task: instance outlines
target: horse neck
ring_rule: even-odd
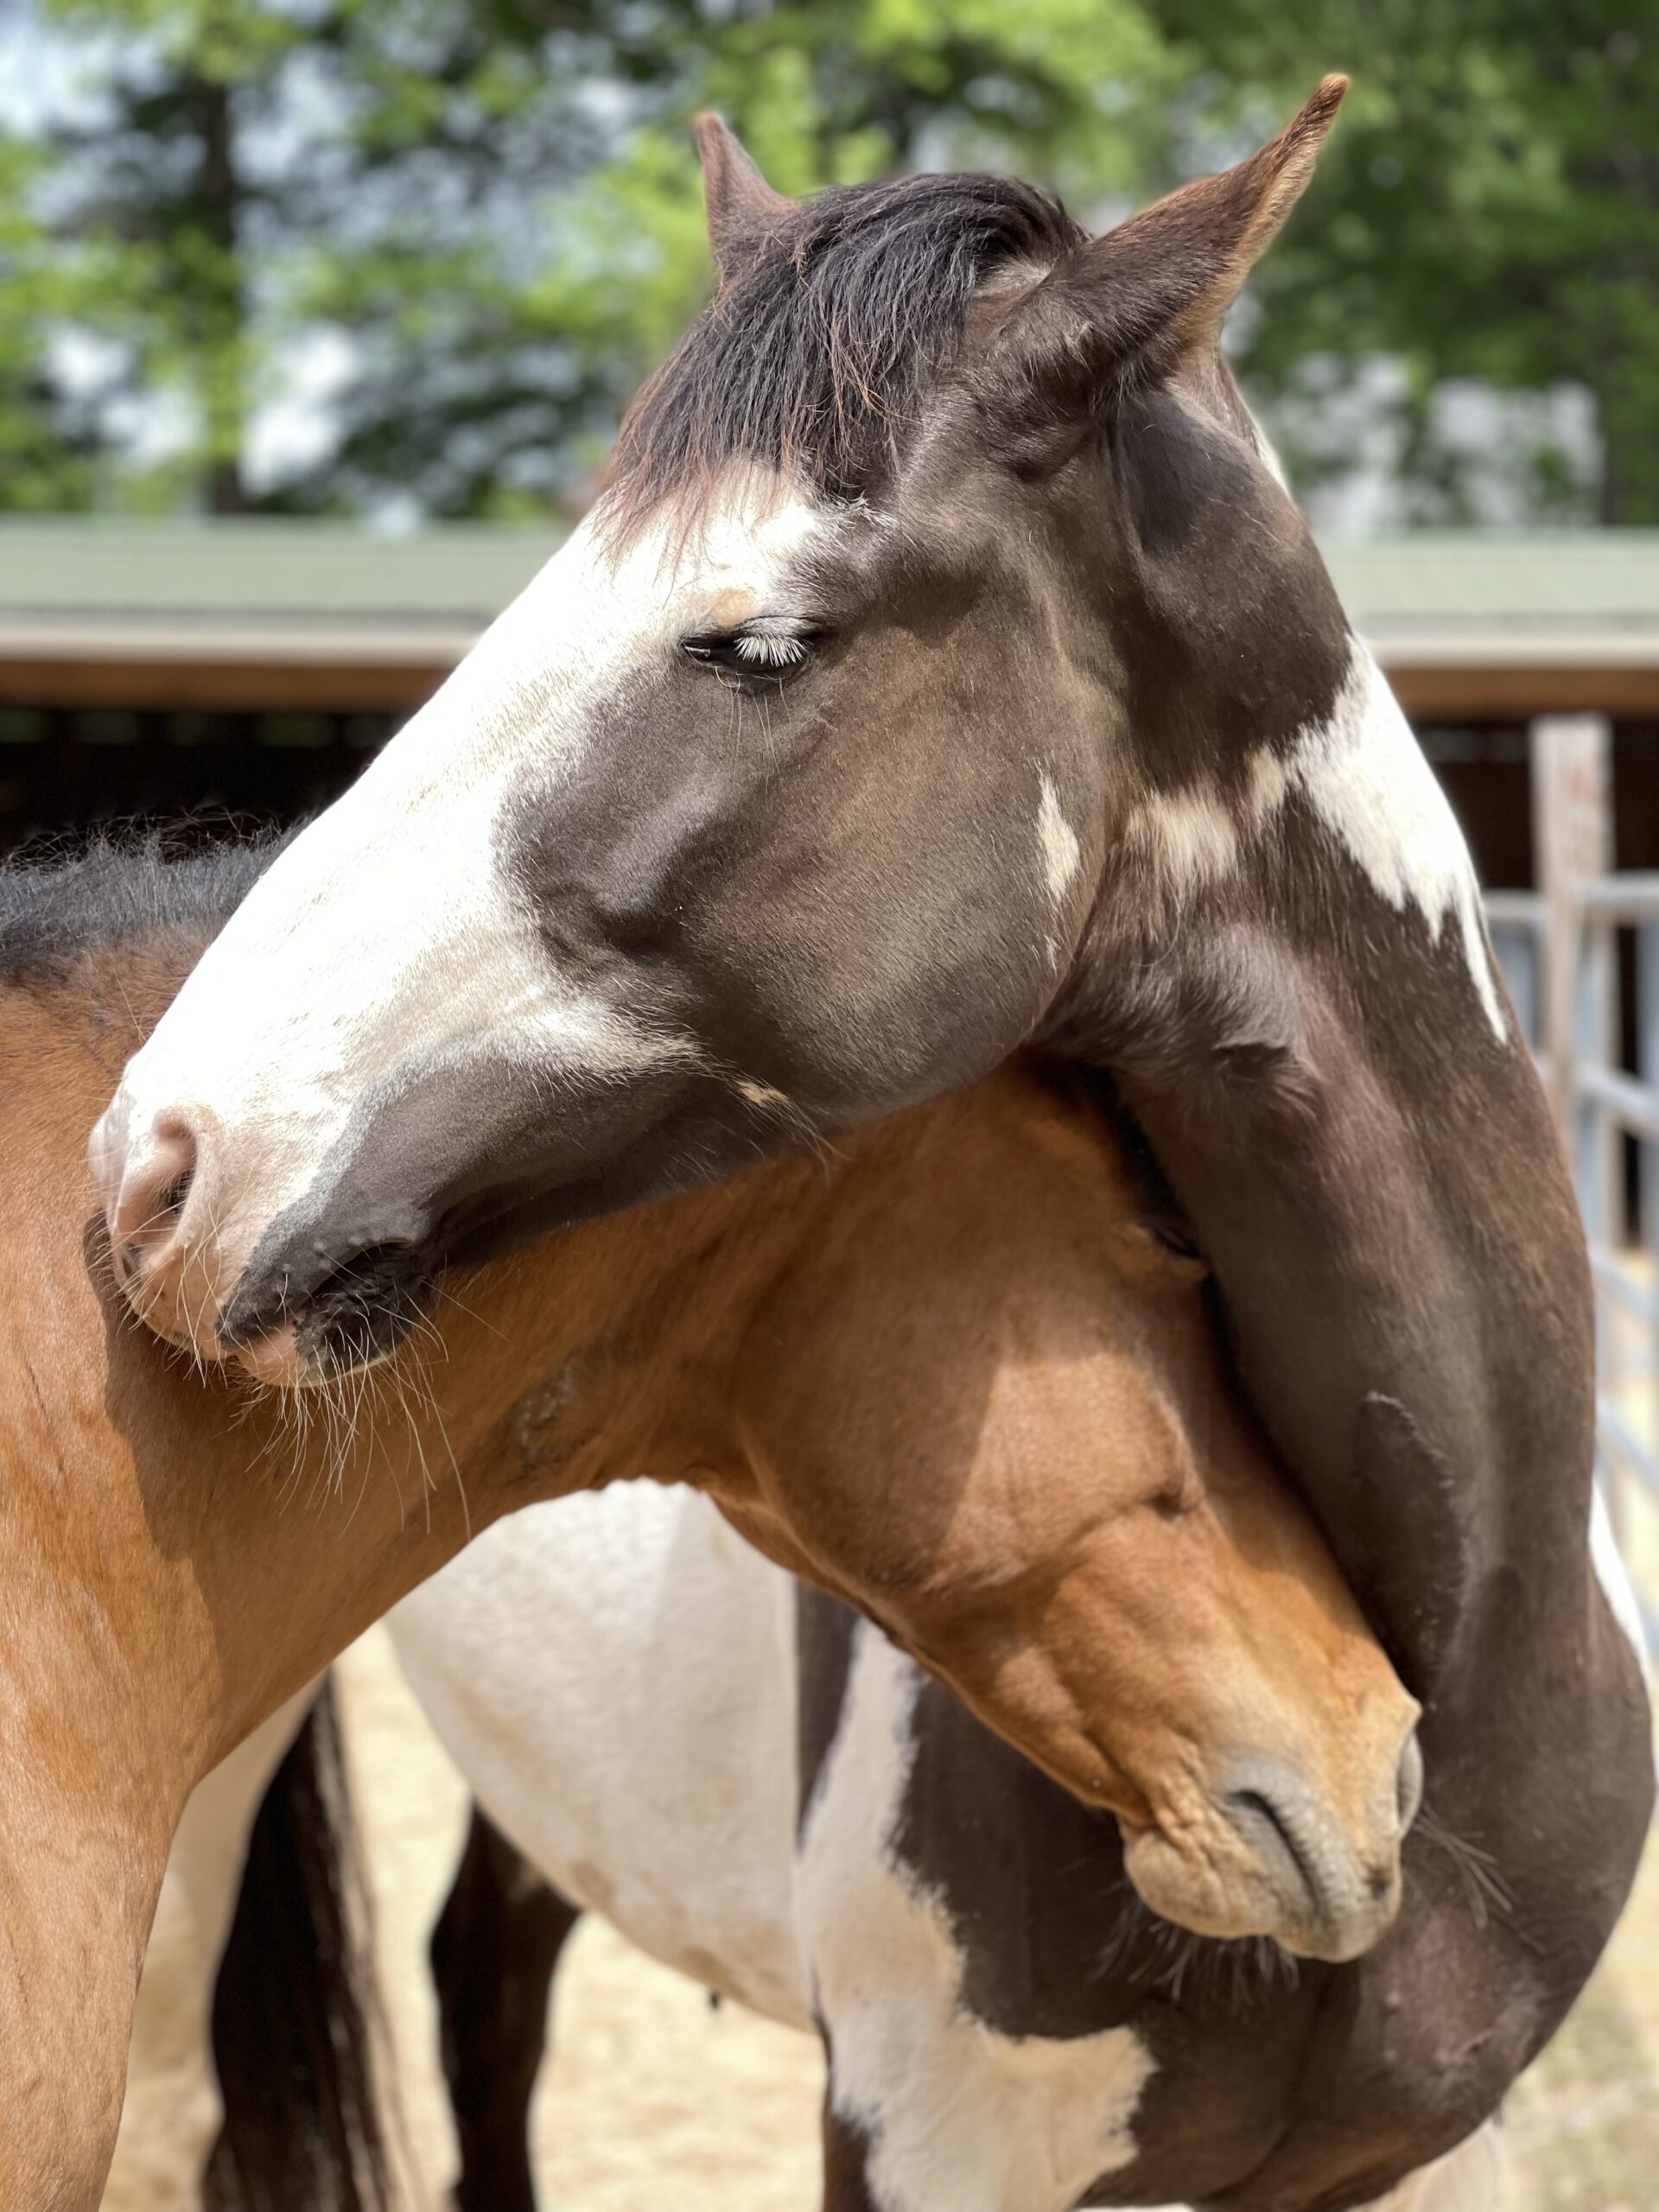
[[[1128,1204],[1116,1154],[1083,1101],[1062,1102],[1020,1070],[1007,1070],[961,1093],[909,1110],[843,1144],[833,1189],[812,1170],[798,1195],[802,1229],[795,1249],[752,1304],[756,1324],[735,1338],[723,1388],[730,1417],[712,1487],[744,1532],[781,1563],[855,1599],[892,1629],[900,1605],[914,1623],[936,1603],[959,1604],[970,1587],[984,1598],[996,1578],[1040,1577],[1054,1562],[1031,1553],[1032,1523],[1012,1542],[992,1493],[1014,1466],[1057,1484],[1052,1528],[1067,1526],[1058,1469],[1074,1462],[1090,1401],[1078,1387],[1114,1287],[1109,1233]]]
[[[1109,824],[1093,914],[1044,1041],[1109,1070],[1212,1258],[1246,1387],[1321,1518],[1349,1575],[1421,1684],[1433,1675],[1447,1619],[1420,1621],[1421,1590],[1445,1583],[1432,1611],[1468,1613],[1516,1588],[1565,1636],[1583,1621],[1591,1585],[1561,1568],[1587,1554],[1592,1407],[1589,1287],[1584,1247],[1556,1135],[1485,944],[1472,868],[1449,809],[1371,658],[1351,635],[1306,535],[1282,531],[1260,554],[1284,604],[1235,656],[1230,629],[1173,639],[1151,586],[1139,601],[1144,676],[1122,818]],[[1554,1635],[1533,1644],[1520,1663],[1545,1669]]]
[[[739,1456],[732,1412],[732,1368],[772,1281],[801,1245],[825,1179],[798,1160],[766,1163],[721,1186],[590,1222],[461,1280],[442,1322],[448,1366],[442,1397],[468,1424],[461,1471],[499,1510],[562,1492],[641,1476],[694,1483]]]

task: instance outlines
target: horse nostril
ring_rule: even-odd
[[[194,1169],[187,1169],[174,1178],[158,1195],[157,1210],[162,1215],[175,1215],[182,1212],[194,1179]]]
[[[145,1255],[170,1243],[176,1233],[194,1183],[197,1164],[197,1145],[194,1130],[178,1116],[171,1115],[157,1118],[148,1137],[126,1164],[110,1223],[111,1240],[129,1272],[136,1274]]]
[[[1417,1736],[1414,1731],[1407,1741],[1402,1756],[1397,1781],[1397,1805],[1400,1833],[1402,1837],[1410,1829],[1421,1808],[1424,1783],[1423,1760]]]

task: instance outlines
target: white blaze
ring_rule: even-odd
[[[365,1093],[412,1072],[484,1057],[622,1074],[688,1052],[685,1039],[654,1033],[553,970],[531,910],[500,868],[496,842],[505,812],[579,769],[600,713],[634,670],[671,664],[680,637],[700,627],[729,626],[764,609],[821,513],[801,498],[750,496],[712,505],[705,528],[683,545],[670,517],[613,554],[588,520],[577,531],[355,784],[279,857],[207,952],[149,1042],[132,1058],[93,1154],[112,1174],[124,1158],[135,1174],[156,1115],[182,1112],[199,1133],[226,1288],[265,1225],[305,1190]],[[236,1187],[212,1173],[219,1147],[234,1147]]]

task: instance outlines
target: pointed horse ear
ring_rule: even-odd
[[[736,136],[718,116],[707,111],[695,117],[692,126],[703,175],[706,213],[710,245],[721,286],[728,285],[752,258],[764,236],[793,209],[794,203],[768,184]]]
[[[1084,403],[1104,380],[1141,365],[1165,365],[1189,351],[1215,346],[1227,309],[1305,188],[1348,84],[1345,76],[1330,75],[1281,134],[1234,168],[1194,181],[1067,254],[1020,302],[991,345],[988,366],[1010,375],[1027,398],[1033,389],[1062,404]]]

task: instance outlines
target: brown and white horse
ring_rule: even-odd
[[[1045,2212],[1175,2198],[1291,2211],[1330,2203],[1367,2128],[1361,2082],[1330,2069],[1317,2116],[1302,2106],[1299,2075],[1311,2049],[1342,2038],[1351,1974],[1254,1945],[1214,1946],[1148,1922],[1126,1894],[1122,1840],[988,1732],[870,1625],[736,1543],[696,1494],[629,1484],[507,1517],[391,1611],[391,1636],[418,1699],[482,1804],[430,1948],[460,2153],[456,2212],[536,2212],[527,2126],[560,1953],[582,1911],[597,1911],[654,1957],[824,2043],[824,2212]],[[272,1908],[339,1847],[299,1761],[273,1788],[258,1820],[291,1841],[254,1856],[218,1987],[221,2020],[309,2018],[339,2000],[338,1937],[302,1925],[277,1935]],[[140,2017],[184,2022],[185,2082],[204,2119],[213,2107],[202,2022],[257,1802],[296,1715],[191,1802],[175,1853],[197,1925],[220,1932],[192,1960],[148,1964]],[[273,2088],[267,2043],[251,2065],[235,2041],[223,2052],[226,2125],[216,2160],[281,2202],[296,2199],[287,2162],[310,2132]],[[1381,2212],[1503,2212],[1510,2202],[1495,2123],[1388,2191]],[[178,2127],[179,2072],[145,2071],[136,2051],[132,2096],[143,2134],[168,2143],[168,2189],[133,2196],[135,2212],[194,2206],[203,2142]],[[1252,2175],[1292,2118],[1323,2126],[1326,2172],[1301,2199],[1255,2194]],[[1504,1910],[1479,1854],[1426,1819],[1408,1845],[1407,1882],[1437,1853],[1467,1868],[1471,1915]],[[289,2075],[326,2110],[333,2074],[321,2041]],[[1634,1641],[1638,1615],[1602,1518],[1608,1571]]]
[[[103,851],[58,870],[0,874],[0,1204],[10,1244],[0,1317],[0,1528],[6,1572],[0,1620],[0,1876],[7,1900],[0,1982],[0,2204],[9,2212],[78,2212],[96,2203],[119,2112],[134,1984],[175,1824],[190,1789],[359,1631],[500,1513],[532,1500],[641,1474],[702,1488],[773,1554],[863,1608],[1092,1809],[1122,1821],[1130,1878],[1165,1916],[1223,1935],[1262,1929],[1310,1956],[1349,1957],[1382,1934],[1399,1904],[1402,1828],[1416,1805],[1416,1712],[1224,1376],[1200,1277],[1165,1199],[1128,1169],[1112,1121],[1086,1096],[1015,1071],[849,1141],[830,1158],[774,1162],[731,1186],[602,1222],[474,1275],[443,1313],[443,1359],[396,1363],[386,1402],[330,1400],[297,1432],[293,1402],[170,1355],[113,1296],[81,1135],[120,1064],[257,870],[258,855],[174,865]]]
[[[93,1143],[98,1175],[134,1301],[160,1325],[287,1377],[357,1367],[408,1327],[421,1287],[448,1263],[874,1116],[981,1074],[1022,1039],[1111,1077],[1209,1254],[1244,1387],[1416,1694],[1441,1816],[1486,1849],[1517,1910],[1471,1933],[1458,1870],[1426,1868],[1422,1903],[1356,1981],[1340,2063],[1360,2069],[1371,2147],[1354,2152],[1356,2190],[1459,2138],[1540,2046],[1585,1980],[1630,1887],[1652,1798],[1646,1700],[1589,1559],[1593,1404],[1589,1276],[1573,1204],[1535,1072],[1492,967],[1467,854],[1445,802],[1242,407],[1217,346],[1224,312],[1306,181],[1343,89],[1334,79],[1262,152],[1091,239],[1040,194],[990,177],[928,176],[782,200],[716,124],[703,132],[719,294],[633,410],[601,506],[353,790],[282,855],[120,1077]],[[1301,2202],[1327,2156],[1317,2129],[1290,2127],[1262,2170],[1262,2192]],[[1312,2107],[1336,2044],[1309,2055]]]
[[[596,1910],[651,1955],[824,2043],[823,2212],[1070,2212],[1078,2205],[1219,2204],[1291,2212],[1351,2201],[1347,2162],[1367,2131],[1361,2082],[1338,2068],[1329,2078],[1325,2168],[1296,2194],[1259,2192],[1255,2177],[1288,2124],[1308,2124],[1300,2078],[1311,2050],[1342,2042],[1354,1970],[1291,1961],[1270,1945],[1215,1947],[1150,1924],[1125,1895],[1121,1840],[977,1723],[870,1625],[720,1535],[706,1500],[622,1488],[504,1521],[390,1616],[398,1654],[422,1704],[484,1807],[434,1944],[443,2051],[462,2153],[457,2212],[534,2212],[526,2123],[559,1948],[582,1910]],[[1387,2212],[1502,2212],[1491,2186],[1494,2141],[1478,2133],[1444,2165],[1387,2194]],[[1408,1844],[1408,1881],[1432,1855],[1457,1847],[1429,1821]]]

